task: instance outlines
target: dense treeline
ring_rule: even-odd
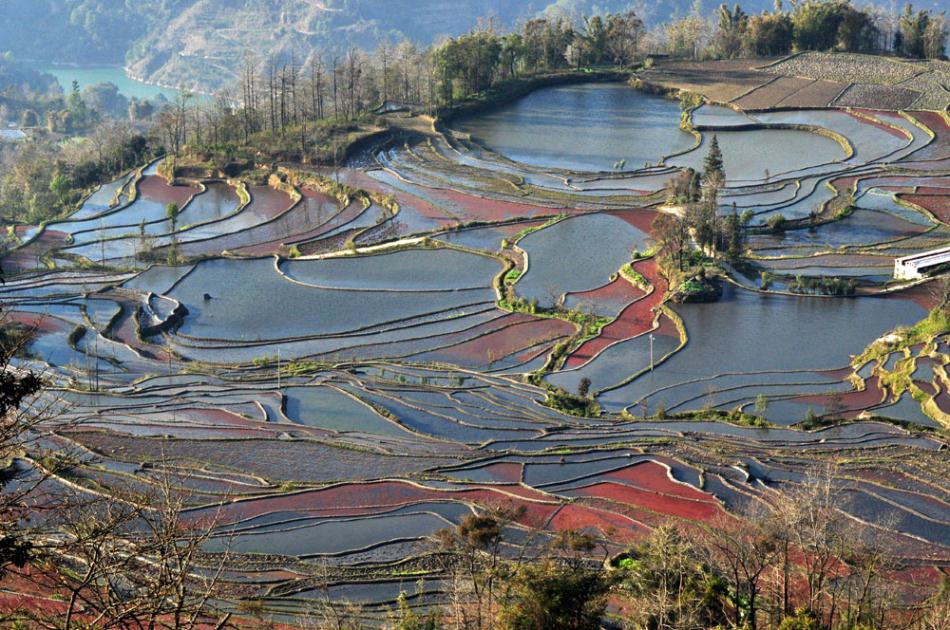
[[[731,7],[723,3],[718,10],[713,34],[706,49],[695,43],[705,41],[703,29],[692,17],[671,24],[669,40],[684,43],[693,41],[693,54],[729,58],[744,56],[767,56],[787,54],[793,51],[840,51],[870,53],[889,52],[912,58],[934,58],[943,56],[947,44],[948,26],[944,12],[937,14],[925,9],[915,11],[911,4],[906,4],[901,14],[872,5],[858,8],[848,0],[808,0],[793,2],[789,11],[784,10],[782,2],[778,0],[773,11],[765,11],[758,15],[748,15],[738,3]],[[689,54],[683,45],[670,46],[670,53]]]

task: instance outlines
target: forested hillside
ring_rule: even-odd
[[[493,16],[499,29],[510,28],[520,21],[544,15],[579,19],[583,15],[634,9],[649,30],[701,8],[695,15],[713,16],[721,0],[666,0],[659,3],[619,0],[382,0],[8,0],[0,17],[0,52],[11,52],[16,59],[78,64],[125,64],[133,76],[152,82],[209,91],[234,83],[248,53],[261,59],[304,62],[313,54],[340,52],[354,46],[370,52],[384,41],[392,44],[407,38],[424,47],[443,36],[469,32],[480,19]],[[747,0],[742,7],[749,15],[774,8],[774,0]],[[918,8],[943,9],[943,0],[918,1]],[[883,15],[893,11],[893,7],[882,2],[871,11]]]

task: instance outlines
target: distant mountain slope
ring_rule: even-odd
[[[0,5],[0,52],[11,52],[20,59],[85,64],[122,63],[132,42],[146,35],[154,25],[158,25],[188,5],[193,4],[192,0],[66,0],[7,0]]]
[[[353,44],[370,50],[383,38],[395,40],[404,36],[425,45],[441,35],[456,35],[471,29],[478,18],[493,13],[505,27],[523,18],[554,11],[585,14],[637,7],[648,23],[657,23],[688,12],[692,0],[666,0],[659,2],[620,0],[7,0],[0,5],[0,52],[10,51],[19,59],[83,64],[126,63],[135,76],[159,83],[207,88],[218,87],[234,78],[247,51],[262,57],[284,54],[304,58],[314,49],[345,48]],[[748,13],[773,7],[773,0],[745,0],[741,3]],[[722,0],[703,0],[704,11],[710,15]],[[945,0],[926,0],[920,5],[941,4]]]
[[[507,0],[214,0],[193,0],[165,24],[157,25],[132,46],[128,58],[130,70],[136,76],[166,84],[193,85],[198,77],[235,78],[245,52],[251,52],[259,56],[293,55],[299,60],[305,59],[313,50],[343,48],[353,45],[372,50],[384,37],[394,41],[406,37],[426,45],[440,35],[455,35],[470,29],[481,15],[495,13],[503,23],[512,23],[530,3]]]

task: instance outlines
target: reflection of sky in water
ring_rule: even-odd
[[[516,285],[517,295],[529,299],[535,298],[543,305],[549,305],[565,292],[586,291],[603,285],[628,261],[633,250],[643,251],[646,247],[646,235],[622,219],[606,214],[592,214],[567,219],[526,236],[518,243],[528,254],[528,269]]]
[[[694,138],[679,129],[679,106],[676,101],[640,92],[621,84],[596,84],[551,88],[537,91],[510,105],[456,123],[461,130],[471,133],[481,142],[512,159],[540,166],[580,170],[610,170],[617,161],[625,159],[627,169],[640,168],[646,162],[655,163],[665,154],[687,150],[696,144]]]
[[[896,326],[913,324],[925,314],[925,310],[911,301],[891,298],[827,299],[781,296],[766,296],[734,288],[725,284],[723,299],[717,303],[676,305],[676,310],[683,318],[690,341],[685,348],[657,367],[655,373],[647,378],[639,378],[629,385],[603,394],[601,401],[608,404],[629,404],[659,389],[679,383],[728,373],[828,369],[844,366],[869,343]]]

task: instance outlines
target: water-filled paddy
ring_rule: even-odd
[[[492,277],[500,271],[500,263],[492,258],[449,249],[411,249],[383,255],[317,260],[291,260],[283,262],[280,268],[290,279],[303,284],[318,287],[331,287],[340,289],[410,291],[451,291],[470,288],[483,288],[489,285]]]
[[[689,304],[675,307],[686,325],[689,342],[684,349],[649,373],[627,385],[603,394],[602,400],[613,405],[629,404],[658,391],[657,400],[663,400],[662,388],[718,374],[753,372],[834,369],[847,364],[852,354],[857,354],[872,341],[896,326],[913,324],[927,312],[912,301],[896,298],[862,298],[842,300],[783,296],[767,296],[727,286],[722,301],[712,304]]]
[[[395,540],[419,538],[447,525],[447,521],[431,513],[410,514],[350,520],[321,522],[313,525],[289,526],[284,530],[241,534],[210,540],[206,547],[210,551],[230,550],[242,553],[255,553],[303,556],[343,553]]]
[[[407,433],[392,422],[384,419],[366,406],[336,390],[324,387],[288,388],[284,393],[286,402],[286,414],[293,420],[302,424],[338,431],[346,431],[406,437]]]
[[[860,208],[850,215],[827,225],[815,228],[787,231],[780,234],[755,236],[749,240],[753,248],[784,248],[804,246],[812,246],[830,250],[849,245],[859,246],[876,244],[903,239],[925,233],[928,227],[916,223],[912,223],[885,212]]]
[[[646,161],[655,164],[662,156],[690,149],[696,143],[692,135],[679,130],[679,107],[676,101],[640,92],[622,84],[593,84],[550,88],[539,90],[514,103],[483,114],[454,122],[455,127],[471,134],[486,145],[513,160],[544,167],[583,171],[609,171],[619,160],[625,160],[629,169],[641,168]]]
[[[280,276],[274,267],[274,259],[257,259],[244,261],[214,260],[201,263],[170,292],[170,296],[184,303],[191,313],[180,330],[185,335],[197,338],[228,340],[288,339],[308,335],[317,335],[359,329],[490,299],[493,292],[488,288],[475,291],[434,293],[423,299],[409,292],[396,293],[383,291],[353,292],[345,290],[313,288],[296,284]]]
[[[603,285],[629,260],[632,251],[646,251],[646,234],[621,219],[609,214],[595,214],[569,218],[525,236],[518,245],[528,253],[528,269],[516,285],[517,294],[528,299],[537,299],[540,304],[549,305],[556,303],[564,293],[589,290]]]
[[[742,131],[703,131],[703,142],[698,148],[686,154],[669,160],[670,164],[702,170],[704,157],[708,154],[711,138],[715,135],[722,151],[727,186],[737,183],[762,182],[804,169],[842,160],[847,157],[845,150],[834,139],[804,130],[790,129],[758,129]]]

